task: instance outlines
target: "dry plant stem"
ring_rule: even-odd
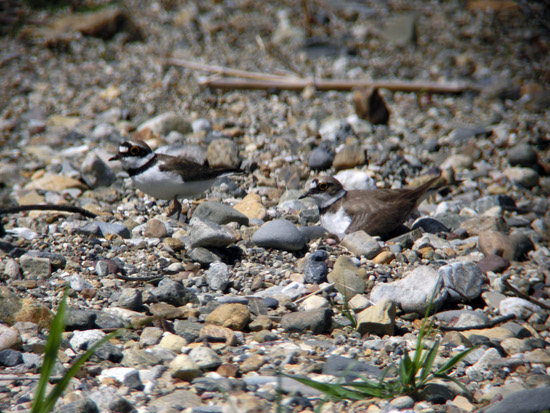
[[[392,91],[410,92],[431,93],[462,93],[468,91],[478,92],[480,90],[473,85],[461,82],[451,82],[447,83],[420,81],[408,82],[410,81],[389,81],[343,80],[333,79],[329,80],[319,79],[288,78],[273,80],[266,80],[257,78],[251,79],[222,77],[217,79],[200,81],[200,85],[212,88],[229,89],[257,89],[266,90],[270,89],[289,90],[302,90],[308,86],[312,86],[316,89],[322,91],[334,90],[339,91],[350,91],[356,88],[363,87],[383,88]]]
[[[70,205],[62,205],[40,204],[33,204],[31,205],[23,205],[11,207],[0,209],[0,216],[3,215],[22,212],[35,210],[48,211],[55,211],[64,212],[79,213],[84,216],[90,218],[95,218],[97,215],[89,211],[79,207]]]
[[[457,81],[453,82],[408,81],[392,80],[381,80],[377,81],[359,80],[302,78],[289,76],[274,75],[265,73],[247,71],[206,64],[180,59],[166,59],[167,64],[215,73],[222,76],[233,76],[231,77],[222,77],[208,78],[201,81],[201,85],[213,88],[230,89],[262,89],[301,90],[309,86],[313,86],[318,90],[330,90],[349,91],[358,87],[370,87],[387,89],[391,91],[437,93],[460,93],[468,91],[479,92],[480,88],[470,83]]]
[[[285,80],[290,78],[287,76],[275,75],[257,72],[251,72],[242,70],[207,64],[180,59],[167,59],[166,63],[170,65],[178,66],[196,70],[201,70],[218,74],[219,75],[232,76],[250,79],[271,80],[277,81],[278,80]]]

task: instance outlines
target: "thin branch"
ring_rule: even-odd
[[[253,72],[213,65],[203,64],[198,62],[194,62],[182,59],[167,59],[166,63],[170,65],[184,67],[196,70],[201,70],[227,76],[232,76],[250,79],[273,80],[285,80],[289,78],[288,76],[275,75],[257,72]]]
[[[418,81],[392,81],[390,80],[382,81],[323,79],[291,78],[272,80],[235,78],[220,78],[216,79],[201,80],[200,84],[211,88],[230,89],[256,89],[267,90],[271,89],[290,90],[302,90],[308,86],[312,86],[321,91],[335,90],[340,91],[350,91],[356,88],[365,87],[371,87],[379,89],[387,89],[391,91],[435,93],[462,93],[468,91],[479,91],[479,88],[471,84],[460,82],[452,82],[444,83],[440,82]]]
[[[479,92],[481,88],[471,83],[458,81],[444,82],[418,81],[386,80],[373,81],[363,80],[329,79],[299,78],[301,77],[276,75],[257,72],[253,72],[194,62],[182,59],[167,59],[167,64],[215,73],[220,76],[204,78],[199,83],[203,86],[224,89],[256,89],[267,90],[271,89],[288,90],[301,90],[309,86],[313,86],[318,90],[324,91],[329,90],[349,91],[359,87],[370,87],[387,89],[391,91],[437,93],[460,93],[468,91]]]
[[[8,214],[21,212],[34,210],[49,211],[59,211],[64,212],[79,213],[84,216],[90,218],[94,218],[98,216],[95,213],[79,207],[70,205],[62,205],[40,204],[34,204],[30,205],[24,205],[0,209],[0,216]]]

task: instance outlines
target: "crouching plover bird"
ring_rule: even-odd
[[[120,160],[123,168],[130,176],[135,185],[143,192],[158,199],[173,200],[173,208],[167,215],[177,214],[178,220],[181,212],[181,206],[178,197],[190,198],[200,194],[210,188],[216,179],[234,173],[243,172],[238,169],[216,169],[196,163],[185,158],[156,153],[143,141],[135,140],[133,141],[125,141],[120,144],[118,153],[108,160]]]
[[[311,182],[307,191],[300,198],[311,197],[317,204],[319,208],[321,225],[330,233],[336,235],[341,239],[347,234],[357,231],[362,230],[372,236],[386,237],[403,224],[403,223],[423,199],[423,197],[439,177],[435,177],[416,188],[390,189],[355,190],[346,191],[338,180],[329,176],[321,176]]]

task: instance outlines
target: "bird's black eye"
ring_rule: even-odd
[[[140,152],[140,148],[137,146],[132,146],[130,150],[130,154],[132,155],[136,155]]]
[[[328,186],[328,184],[324,182],[323,182],[319,184],[318,188],[322,191],[323,191],[327,190]]]

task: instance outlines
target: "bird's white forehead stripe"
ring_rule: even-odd
[[[128,150],[128,147],[124,146],[119,146],[119,151],[120,153],[124,153],[128,152],[129,148]]]

